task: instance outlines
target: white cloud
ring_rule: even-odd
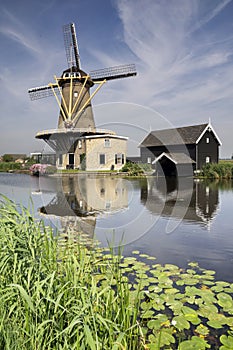
[[[233,39],[228,32],[224,32],[224,23],[218,22],[218,26],[208,26],[226,7],[232,1],[208,1],[176,0],[162,1],[149,0],[145,1],[137,0],[132,1],[120,0],[116,4],[123,27],[123,34],[125,42],[134,54],[138,62],[139,74],[137,78],[137,83],[125,86],[127,91],[123,89],[122,95],[131,96],[133,100],[151,107],[164,113],[178,123],[185,118],[192,123],[206,121],[212,115],[221,115],[225,117],[230,114],[229,105],[233,95],[233,85],[232,62],[233,54],[232,49]],[[116,97],[120,98],[120,93],[116,93]]]

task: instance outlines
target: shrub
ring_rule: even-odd
[[[0,171],[2,172],[6,172],[12,170],[18,170],[22,168],[22,165],[20,163],[10,162],[0,162]]]
[[[205,165],[202,170],[203,176],[209,178],[213,178],[217,179],[221,178],[222,179],[229,179],[233,177],[233,163],[231,162],[222,162],[218,163],[210,163]]]
[[[130,176],[140,176],[144,175],[144,170],[143,166],[140,166],[143,164],[139,164],[130,162],[126,162],[126,164],[122,167],[121,171],[123,172],[127,172]]]

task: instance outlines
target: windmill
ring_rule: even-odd
[[[124,78],[136,75],[136,69],[134,64],[123,65],[92,71],[88,74],[81,69],[81,65],[77,39],[74,22],[63,26],[64,41],[67,60],[68,65],[68,69],[64,70],[60,78],[55,76],[54,75],[55,83],[49,83],[49,85],[32,88],[28,90],[31,100],[36,100],[54,95],[58,104],[60,109],[58,121],[58,129],[55,129],[59,132],[60,136],[62,132],[69,132],[72,130],[78,132],[78,129],[83,132],[89,130],[89,132],[96,132],[91,102],[92,99],[106,81],[116,79]],[[46,142],[50,134],[41,132],[35,137],[44,139]],[[90,88],[96,87],[93,93],[90,93]],[[57,148],[58,146],[56,141],[56,147],[54,144],[50,146]]]

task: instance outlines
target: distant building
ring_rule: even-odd
[[[161,130],[151,131],[141,143],[140,145],[141,161],[143,163],[151,163],[158,171],[162,171],[166,175],[190,175],[194,171],[199,171],[206,163],[218,163],[219,159],[219,147],[222,143],[210,123],[183,127]]]

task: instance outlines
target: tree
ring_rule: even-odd
[[[2,157],[3,162],[12,162],[13,160],[13,156],[9,154],[4,154]]]

